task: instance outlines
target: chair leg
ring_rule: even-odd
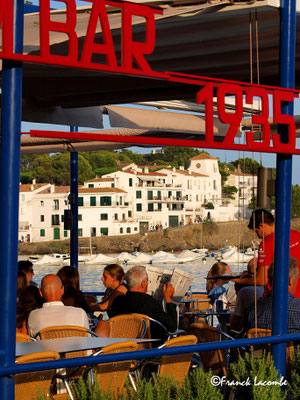
[[[129,380],[135,392],[137,392],[137,390],[136,385],[131,373],[128,374]]]
[[[71,400],[75,400],[72,393],[70,386],[67,380],[68,379],[63,379],[64,384],[66,388],[68,394]]]

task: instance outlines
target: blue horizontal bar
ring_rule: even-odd
[[[50,369],[65,368],[75,366],[94,365],[100,363],[106,363],[118,361],[159,357],[166,355],[172,355],[205,351],[240,347],[244,346],[280,343],[291,341],[300,341],[300,333],[297,334],[287,334],[279,336],[270,336],[251,339],[240,339],[234,340],[204,343],[186,346],[181,346],[159,349],[155,349],[131,352],[118,353],[95,356],[73,358],[71,359],[63,359],[55,361],[51,361],[34,363],[30,363],[8,366],[0,366],[0,377],[12,374],[37,371]]]
[[[104,295],[104,292],[90,291],[92,292],[88,291],[84,291],[83,293],[87,295],[102,296]],[[208,294],[205,292],[193,292],[193,295],[202,294]]]

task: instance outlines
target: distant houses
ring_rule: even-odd
[[[207,154],[200,154],[190,159],[190,165],[188,169],[181,167],[177,169],[167,166],[139,166],[133,163],[120,165],[120,170],[87,181],[78,189],[78,233],[79,237],[144,233],[148,231],[196,223],[209,219],[216,221],[228,221],[248,217],[249,211],[247,207],[251,200],[253,193],[256,193],[257,178],[243,173],[239,171],[231,172],[226,183],[231,186],[236,186],[237,192],[235,198],[225,201],[222,195],[221,177],[218,166],[218,159]],[[47,183],[37,183],[33,180],[32,184],[24,185],[20,184],[19,229],[19,241],[36,242],[66,239],[70,236],[70,231],[64,229],[64,210],[69,208],[68,198],[70,191],[69,186],[58,186]]]

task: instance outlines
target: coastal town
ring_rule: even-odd
[[[225,186],[232,186],[236,188],[236,193],[229,197],[224,195],[218,163],[218,159],[206,153],[202,153],[190,159],[190,166],[186,169],[182,166],[177,169],[169,165],[148,165],[140,166],[135,163],[120,163],[118,171],[85,181],[78,189],[78,237],[89,237],[133,234],[198,223],[210,219],[216,222],[233,221],[248,218],[251,211],[248,207],[257,189],[257,176],[241,172],[239,168],[229,172]],[[55,240],[64,240],[70,237],[70,230],[65,229],[65,211],[70,208],[70,186],[61,186],[49,183],[37,183],[34,179],[31,184],[20,184],[19,227],[19,242],[39,242]]]

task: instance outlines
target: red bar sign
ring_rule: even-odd
[[[75,0],[57,0],[66,4],[66,17],[64,22],[58,22],[54,20],[54,16],[50,13],[50,0],[40,0],[39,26],[40,44],[40,55],[18,54],[13,52],[13,0],[0,0],[0,27],[2,27],[2,51],[0,51],[0,58],[14,59],[20,61],[98,70],[162,78],[166,77],[166,74],[153,71],[144,57],[154,52],[155,46],[155,14],[163,14],[163,10],[158,7],[147,6],[118,0],[87,0],[92,6],[81,54],[80,54],[76,30],[77,18]],[[106,6],[112,6],[121,10],[121,63],[118,65],[111,31],[107,13]],[[66,55],[51,54],[50,34],[54,32],[66,34],[68,38],[68,51]],[[132,16],[144,17],[145,40],[141,42],[133,40],[132,27]],[[99,23],[102,31],[102,43],[95,42],[96,30]],[[93,62],[92,57],[99,55],[104,56],[106,62]]]

